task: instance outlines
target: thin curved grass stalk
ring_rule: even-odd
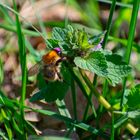
[[[0,28],[2,28],[8,31],[10,31],[16,33],[17,31],[15,26],[13,26],[6,24],[0,24]],[[30,31],[26,29],[22,29],[23,33],[27,35],[32,35],[30,36],[36,37],[40,36],[40,34],[34,31]]]
[[[69,0],[65,0],[65,10],[66,8],[65,13],[65,27],[67,27],[68,23],[68,8]]]
[[[44,24],[41,19],[40,15],[38,13],[40,12],[36,10],[34,4],[35,1],[34,0],[27,0],[30,2],[31,1],[31,4],[35,12],[35,15],[39,23],[39,25],[41,29],[43,36],[45,36],[47,39],[47,34]]]

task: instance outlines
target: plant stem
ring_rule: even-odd
[[[128,40],[127,44],[127,48],[125,56],[125,60],[128,65],[129,63],[131,54],[133,41],[134,39],[135,30],[136,26],[137,19],[139,8],[140,0],[134,0],[133,3],[133,7],[131,20],[129,30]],[[124,93],[126,86],[126,82],[127,78],[125,78],[124,81],[123,87],[123,91],[121,101],[121,108],[122,110],[125,95],[125,91]]]
[[[132,124],[128,123],[127,122],[126,128],[134,135],[137,133],[138,129],[139,128],[135,128]]]
[[[98,127],[99,125],[100,119],[102,115],[103,110],[103,106],[104,105],[100,104],[99,109],[98,118],[97,116],[96,123]],[[103,88],[102,93],[103,91],[102,96],[105,98],[108,91],[108,83],[106,79],[104,85],[103,83]]]
[[[80,72],[81,73],[83,78],[88,86],[91,90],[93,94],[97,97],[98,101],[107,109],[110,110],[111,109],[111,105],[105,100],[103,96],[99,94],[99,93],[95,88],[95,86],[94,88],[92,84],[86,75],[81,69]]]
[[[111,28],[112,22],[113,14],[115,10],[116,2],[116,0],[113,0],[112,3],[110,11],[110,13],[108,21],[106,31],[107,29],[107,31],[104,38],[102,46],[103,48],[104,49],[106,45],[108,38]]]
[[[77,111],[76,98],[76,93],[75,84],[73,79],[71,79],[71,89],[72,97],[73,105],[74,119],[78,120],[77,119]]]
[[[69,69],[69,71],[76,82],[80,88],[85,97],[86,97],[87,101],[90,105],[95,116],[96,116],[94,106],[92,103],[92,102],[89,96],[90,90],[88,87],[84,82],[82,78],[82,76],[81,78],[79,74],[78,76],[79,72],[78,70],[76,74],[76,70],[75,72],[71,67],[71,65],[70,67],[67,63],[65,64]]]
[[[102,93],[104,94],[102,94],[104,98],[106,97],[108,90],[108,81],[106,79],[103,86],[103,90]],[[103,107],[104,106],[100,105],[100,112],[99,110],[100,114],[103,110]]]
[[[100,93],[95,89],[90,81],[86,75],[83,71],[81,71],[85,81],[88,86],[91,90],[94,95],[95,95],[98,100],[107,110],[112,112],[114,110],[111,106],[101,94],[100,96]],[[132,124],[128,123],[127,123],[126,127],[134,136],[138,130],[138,129],[133,126]]]

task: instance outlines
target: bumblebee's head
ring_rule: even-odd
[[[58,53],[56,54],[61,54],[61,48],[57,47],[56,48],[52,49]]]

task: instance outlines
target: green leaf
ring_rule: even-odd
[[[127,90],[128,93],[126,97],[127,101],[126,103],[127,107],[127,108],[132,109],[139,109],[140,107],[140,84],[137,85],[133,88],[131,90]]]
[[[128,118],[133,119],[138,119],[136,118],[140,119],[140,109],[138,110],[136,110],[127,112]]]
[[[79,57],[75,57],[74,62],[76,65],[77,66],[83,69],[88,70],[94,73],[95,73],[100,76],[104,76],[107,75],[108,71],[107,73],[107,64],[104,54],[100,51],[95,51],[91,53],[86,57],[84,58]]]
[[[53,39],[47,39],[47,45],[51,48],[59,47],[58,46],[58,42],[60,41]]]
[[[129,95],[131,90],[130,89],[126,89],[124,93],[124,99],[123,104],[123,108],[126,109],[128,108],[127,101],[128,103],[128,95]]]
[[[12,140],[13,136],[12,130],[10,125],[9,120],[8,121],[6,117],[5,119],[5,115],[7,115],[7,114],[1,107],[1,114],[4,120],[4,125],[7,132],[7,133],[9,140]]]
[[[101,43],[104,36],[105,32],[99,34],[95,36],[90,37],[84,30],[80,29],[75,29],[71,26],[69,25],[68,27],[63,29],[58,27],[54,28],[52,36],[54,37],[52,38],[57,40],[59,45],[62,49],[64,54],[72,60],[73,60],[74,57],[74,63],[79,67],[83,69],[88,70],[95,73],[100,76],[107,78],[111,83],[113,86],[117,84],[122,81],[122,78],[128,75],[131,71],[131,67],[126,64],[126,63],[122,61],[122,57],[116,54],[112,54],[112,52],[100,49],[102,50],[98,51],[94,51],[90,52],[91,50],[89,49],[95,46],[93,45],[97,45]],[[87,54],[90,53],[89,55]]]
[[[22,126],[19,126],[14,118],[12,118],[12,122],[14,130],[17,134],[19,134],[23,135],[23,132],[22,132],[20,127]]]
[[[55,82],[49,83],[47,87],[47,91],[45,95],[45,100],[48,102],[55,101],[57,99],[62,100],[64,97],[68,89],[69,85],[65,84],[67,83],[57,81]]]
[[[0,92],[0,105],[3,106],[9,107],[11,109],[16,109],[14,108],[18,109],[15,107],[20,107],[18,106],[17,105],[17,101],[16,100],[12,100],[5,96],[3,92],[1,90]]]
[[[53,48],[57,46],[58,46],[62,49],[64,54],[68,54],[66,53],[69,52],[71,49],[70,48],[75,45],[75,40],[72,39],[74,38],[73,35],[74,28],[73,30],[72,26],[68,25],[67,28],[61,28],[57,27],[53,28],[52,35],[52,39],[48,39],[48,43],[49,43],[48,45],[53,47]]]
[[[58,27],[54,27],[52,33],[52,38],[59,41],[65,41],[66,39],[67,30],[65,29],[60,28]]]
[[[76,30],[74,35],[76,44],[77,44],[78,47],[79,45],[79,49],[86,49],[90,47],[89,43],[88,42],[88,37],[87,33],[83,30]]]
[[[107,72],[108,70],[107,79],[109,79],[111,81],[112,85],[115,85],[122,81],[122,78],[128,75],[131,71],[131,67],[124,62],[122,61],[122,57],[120,55],[114,54],[109,54],[111,55],[106,55],[107,65],[108,65]]]
[[[58,27],[53,28],[52,35],[52,37],[53,39],[58,41],[60,46],[66,45],[67,43],[67,47],[70,48],[77,49],[75,48],[84,49],[89,48],[90,44],[88,42],[88,37],[87,33],[83,30],[74,29],[72,26],[68,25],[67,27],[63,29]],[[52,42],[51,39],[50,41]]]
[[[45,94],[46,94],[47,87],[43,88],[37,92],[30,98],[30,102],[35,102],[33,101],[41,100],[45,98]]]
[[[127,76],[131,71],[131,67],[124,62],[122,61],[122,57],[116,54],[104,55],[103,51],[92,51],[87,57],[83,58],[79,57],[75,57],[74,62],[76,65],[77,66],[83,69],[88,70],[95,73],[100,76],[107,78],[112,84],[113,85],[117,84],[121,81],[123,77]]]
[[[69,72],[65,66],[63,64],[61,68],[61,73],[63,78],[63,82],[59,81],[52,82],[48,82],[44,88],[43,87],[36,93],[32,96],[30,100],[31,102],[44,99],[48,102],[51,102],[57,100],[57,99],[62,100],[67,92],[70,84],[69,85],[71,78]]]

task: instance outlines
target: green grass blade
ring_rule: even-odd
[[[66,118],[71,118],[70,112],[69,111],[66,107],[64,100],[61,100],[57,99],[56,102],[57,108],[58,106],[59,113],[63,116],[68,117]],[[70,124],[66,122],[67,129],[68,131],[71,127]]]
[[[0,131],[0,138],[2,138],[2,140],[8,140],[8,138],[6,137],[4,132]]]
[[[2,24],[1,22],[0,27],[0,28],[4,29],[8,31],[10,31],[16,33],[17,33],[17,29],[15,25],[12,25],[12,26],[8,24]],[[32,31],[26,29],[22,29],[23,33],[23,34],[35,37],[41,36],[40,35],[38,32]]]
[[[1,109],[1,115],[4,121],[4,125],[7,132],[7,133],[9,140],[12,140],[13,139],[13,135],[11,127],[8,119],[10,118],[8,118],[9,116],[8,117],[6,112],[4,111],[7,111],[2,108]]]
[[[134,39],[134,37],[136,25],[138,15],[140,0],[136,0],[134,1],[133,2],[133,7],[131,20],[129,30],[128,40],[127,44],[127,48],[125,56],[125,60],[128,65],[129,63],[131,54],[133,41]],[[125,96],[124,91],[125,91],[126,83],[127,78],[124,79],[123,87],[123,91],[121,99],[121,109],[122,109]]]
[[[20,106],[20,111],[22,120],[21,124],[24,132],[24,136],[23,134],[24,139],[27,139],[26,136],[25,128],[24,123],[25,118],[24,117],[24,103],[26,95],[26,79],[27,75],[26,64],[26,51],[24,37],[22,33],[21,26],[19,20],[18,15],[16,15],[16,24],[17,28],[18,42],[19,48],[20,60],[22,75],[22,89],[21,93]],[[13,3],[15,11],[17,11],[17,9],[15,1],[13,0]]]
[[[126,56],[125,54],[126,58],[125,56],[125,60],[129,65],[130,58],[132,47],[133,42],[134,38],[135,31],[138,14],[138,12],[140,1],[139,0],[135,0],[134,3],[133,7],[132,16],[130,24],[129,33],[127,45]]]
[[[23,135],[23,133],[20,129],[20,128],[16,122],[14,118],[12,118],[12,121],[13,127],[18,135],[21,135],[19,136]]]
[[[0,5],[0,10],[4,15],[4,17],[5,21],[9,23],[9,24],[13,24],[14,22],[10,16],[8,12],[5,7],[4,7]]]
[[[69,118],[71,118],[71,117],[70,113],[66,107],[64,100],[61,100],[61,102],[58,98],[56,101],[56,103],[58,107],[58,109],[61,115],[65,116]]]
[[[54,112],[46,110],[33,109],[28,107],[26,107],[34,111],[35,112],[41,113],[42,114],[47,115],[51,117],[56,118],[56,119],[64,121],[73,125],[76,127],[80,128],[84,130],[92,133],[93,134],[98,135],[105,138],[108,138],[105,134],[98,130],[84,123],[80,122],[74,120],[58,114]]]

